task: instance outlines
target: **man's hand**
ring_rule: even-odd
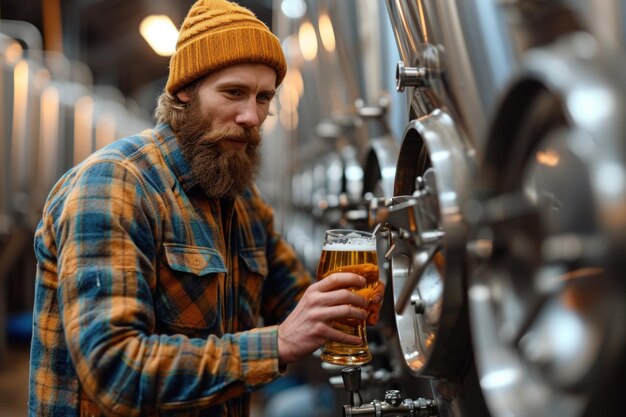
[[[351,318],[376,322],[378,318],[379,303],[382,298],[382,292],[376,291],[371,302],[350,290],[351,287],[361,287],[365,285],[365,278],[356,274],[347,273],[335,273],[312,285],[308,288],[294,310],[278,328],[278,341],[279,361],[281,365],[286,365],[307,356],[329,340],[357,345],[361,343],[360,337],[348,335],[330,326],[332,321],[343,318]],[[380,288],[384,291],[384,285],[379,283]]]

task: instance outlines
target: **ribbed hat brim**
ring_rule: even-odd
[[[172,57],[170,63],[170,71],[166,87],[167,93],[174,94],[184,86],[211,72],[233,64],[248,63],[261,63],[275,68],[277,73],[276,87],[280,84],[286,75],[286,63],[279,39],[266,29],[254,27],[233,27],[226,30],[212,31],[203,36],[196,37],[193,41],[181,46]]]

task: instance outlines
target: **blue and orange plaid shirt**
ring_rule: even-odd
[[[35,236],[35,251],[38,260],[31,355],[29,411],[30,416],[79,416],[97,415],[120,416],[239,416],[248,414],[250,392],[280,377],[277,346],[277,326],[293,309],[312,279],[295,257],[295,253],[273,229],[273,211],[253,188],[230,204],[203,196],[169,126],[160,124],[153,129],[119,141],[95,153],[64,175],[51,191]]]

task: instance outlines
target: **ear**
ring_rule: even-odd
[[[185,88],[177,93],[176,94],[177,98],[183,103],[187,103],[190,101],[191,97],[190,93]]]

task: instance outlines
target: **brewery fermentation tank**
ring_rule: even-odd
[[[364,369],[365,380],[377,388],[397,388],[400,393],[371,389],[371,397],[359,402],[356,373],[345,373],[345,381],[352,400],[343,411],[352,415],[401,414],[404,407],[425,406],[420,412],[452,417],[488,416],[497,417],[619,415],[619,395],[613,387],[623,381],[625,349],[623,255],[626,246],[624,116],[624,5],[619,1],[545,0],[388,0],[384,2],[312,2],[303,20],[312,22],[323,42],[325,30],[320,17],[327,13],[337,32],[337,51],[323,53],[318,63],[295,62],[305,81],[315,86],[316,95],[302,96],[299,114],[314,119],[299,127],[297,135],[318,139],[320,122],[343,126],[343,143],[311,157],[306,165],[335,169],[345,143],[355,150],[362,174],[361,192],[328,210],[341,195],[327,189],[313,201],[309,215],[318,226],[331,220],[376,231],[379,263],[388,288],[379,326],[396,337],[387,338],[383,356],[402,368],[390,367],[387,381],[374,377],[376,369]],[[390,26],[376,38],[382,13]],[[292,137],[297,149],[309,149]],[[424,398],[405,403],[400,398]],[[329,95],[317,94],[326,87]]]
[[[121,137],[133,134],[151,125],[129,108],[121,92],[114,87],[93,86],[91,74],[84,63],[70,60],[60,54],[42,50],[41,36],[36,27],[27,22],[0,20],[0,260],[0,282],[3,292],[0,302],[0,362],[5,356],[5,297],[5,289],[11,292],[11,304],[32,306],[35,267],[32,253],[32,236],[41,216],[46,197],[62,174],[94,151]],[[21,279],[13,288],[7,281]]]
[[[431,378],[441,415],[470,415],[489,412],[497,416],[566,415],[593,415],[601,398],[610,400],[602,408],[609,413],[617,413],[617,396],[607,394],[618,372],[610,366],[624,364],[623,318],[608,317],[608,310],[623,311],[624,295],[611,254],[623,247],[622,216],[611,216],[616,228],[609,231],[604,222],[584,221],[622,205],[624,194],[618,180],[610,197],[603,192],[610,177],[599,172],[612,165],[619,179],[624,165],[622,113],[623,80],[619,73],[623,52],[614,33],[601,32],[595,15],[580,12],[604,8],[570,2],[387,2],[388,8],[402,60],[397,66],[396,77],[398,91],[405,91],[412,118],[405,129],[396,170],[394,197],[383,204],[379,199],[372,209],[372,222],[384,229],[388,239],[383,248],[389,258],[397,329],[405,363],[417,378]],[[587,288],[602,302],[588,299],[576,308],[563,301]],[[536,287],[549,280],[568,281],[547,289]],[[599,144],[593,152],[580,150],[592,142]],[[476,392],[483,393],[485,402],[477,400]],[[559,327],[566,335],[550,334]],[[564,365],[568,361],[577,361],[578,367]],[[569,244],[580,248],[573,256]],[[590,381],[595,388],[581,389]]]
[[[613,50],[604,48],[589,32],[576,32],[565,35],[555,42],[528,52],[520,75],[507,92],[492,125],[470,212],[473,268],[469,288],[472,330],[482,387],[493,414],[523,416],[573,416],[620,415],[621,405],[612,385],[617,372],[622,372],[626,330],[624,324],[626,301],[623,284],[623,250],[626,240],[626,217],[623,212],[626,190],[621,180],[626,172],[624,78],[618,68],[623,68],[623,58]]]

